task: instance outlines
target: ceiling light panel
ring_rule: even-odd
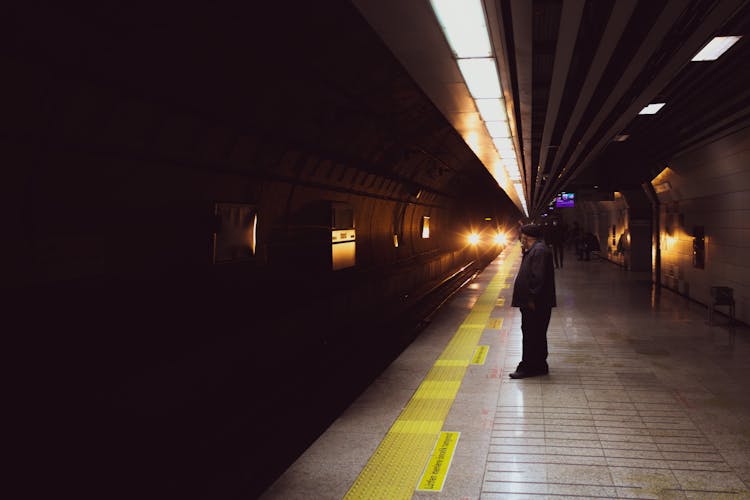
[[[470,93],[475,99],[490,98],[498,98],[502,97],[498,74],[494,59],[490,58],[477,58],[475,59],[461,59],[457,60],[458,65],[466,83]]]
[[[521,178],[512,139],[512,132],[509,126],[497,66],[497,62],[494,58],[482,0],[430,0],[433,11],[451,49],[469,92],[475,101],[481,120],[485,122],[486,132],[480,123],[471,127],[471,132],[462,134],[470,148],[479,156],[486,165],[487,158],[481,156],[477,133],[486,133],[493,139],[498,155],[496,162],[497,168],[486,167],[491,171],[499,172],[502,164],[508,178],[519,183]],[[521,189],[519,198],[524,212],[528,213],[525,198]]]
[[[487,121],[486,124],[489,135],[494,138],[497,137],[501,137],[506,138],[511,137],[510,132],[508,125],[506,121]]]
[[[515,152],[511,138],[503,138],[499,137],[497,138],[493,138],[493,141],[499,153],[500,152],[506,152],[506,154],[511,152]]]
[[[526,209],[526,203],[524,194],[523,189],[523,184],[520,182],[514,182],[514,186],[517,194],[523,205],[524,205],[524,209]]]
[[[451,48],[457,58],[491,57],[491,46],[486,25],[484,14],[480,0],[431,0],[432,7]]]
[[[652,115],[657,113],[666,103],[651,103],[643,108],[638,114],[641,115]]]
[[[742,36],[724,36],[722,37],[715,37],[702,49],[692,58],[692,61],[712,61],[717,59],[740,39]]]
[[[502,99],[476,99],[475,101],[481,117],[485,122],[496,121],[502,121],[507,119],[503,105]]]

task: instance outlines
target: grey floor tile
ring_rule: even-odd
[[[346,471],[339,468],[324,467],[314,463],[309,463],[303,466],[293,467],[268,490],[261,497],[268,500],[275,499],[308,499],[312,498],[329,499],[341,499],[347,492],[357,474],[357,470]]]
[[[582,440],[595,439],[599,437],[599,435],[595,430],[591,432],[578,432],[562,430],[547,430],[544,434],[544,436],[553,439],[565,439]]]
[[[584,465],[562,464],[551,464],[547,466],[547,481],[553,483],[575,485],[604,486],[614,486],[612,478],[609,472],[608,467],[600,465]]]
[[[610,467],[628,467],[647,470],[664,469],[670,469],[670,464],[662,459],[634,458],[619,457],[607,457],[606,462]]]
[[[515,445],[518,446],[544,446],[547,441],[543,438],[535,438],[513,437],[491,437],[490,445],[497,446]]]
[[[543,454],[547,451],[545,446],[523,445],[491,445],[489,449],[490,453],[506,453],[529,454]]]
[[[482,484],[482,474],[465,474],[458,472],[454,472],[452,467],[444,483],[442,492],[417,492],[412,496],[412,500],[418,499],[433,500],[436,498],[457,499],[475,499],[480,497]]]
[[[503,437],[518,438],[523,438],[544,439],[546,434],[543,430],[539,431],[530,431],[526,430],[508,429],[498,426],[493,429],[492,436],[493,438],[497,437],[499,438]]]
[[[673,460],[666,460],[665,462],[672,470],[676,471],[705,472],[730,472],[732,468],[722,461],[721,461]]]
[[[498,494],[498,493],[519,495],[528,494],[541,494],[550,493],[549,485],[545,482],[504,481],[485,480],[482,487],[483,494]]]
[[[494,453],[490,452],[488,456],[488,462],[499,462],[506,463],[510,462],[525,463],[556,464],[585,465],[607,465],[606,459],[599,455],[583,455],[561,454],[543,454],[509,453]]]
[[[680,451],[663,451],[662,454],[664,458],[670,460],[699,461],[724,462],[723,456],[716,452],[702,452]]]
[[[736,493],[749,494],[747,487],[734,472],[702,471],[675,471],[674,474],[684,490],[711,492]]]
[[[601,442],[601,447],[605,450],[634,450],[654,452],[659,451],[659,447],[654,443],[648,442],[632,442],[622,441],[616,442],[608,441],[606,442]]]
[[[657,489],[650,487],[616,487],[617,495],[618,498],[632,499],[636,499],[640,500],[644,499],[663,500],[680,500],[688,498],[683,490]]]
[[[552,446],[548,444],[545,448],[545,453],[549,455],[567,455],[576,456],[599,457],[604,457],[605,455],[603,449],[596,447],[585,447],[563,446]]]

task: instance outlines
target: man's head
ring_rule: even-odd
[[[526,250],[530,248],[538,239],[542,237],[543,231],[542,226],[535,224],[526,224],[521,227],[521,241],[522,247]]]

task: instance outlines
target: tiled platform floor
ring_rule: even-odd
[[[550,375],[517,381],[507,378],[520,358],[520,313],[506,306],[492,314],[505,319],[502,329],[484,331],[480,344],[490,345],[490,355],[483,366],[470,366],[443,429],[462,432],[443,492],[415,493],[414,498],[480,498],[484,499],[557,498],[750,498],[750,333],[746,327],[727,328],[725,317],[714,318],[723,325],[708,326],[706,309],[666,290],[655,295],[647,276],[631,274],[609,263],[569,261],[556,275],[559,307],[554,309],[548,335],[550,347]],[[342,498],[499,266],[504,255],[488,267],[477,280],[451,300],[418,339],[390,367],[265,493],[264,498]],[[500,297],[510,298],[510,289],[501,291]]]

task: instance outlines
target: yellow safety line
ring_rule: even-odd
[[[429,372],[369,460],[347,493],[344,499],[410,499],[413,494],[454,400],[475,350],[492,311],[496,306],[499,292],[508,286],[506,280],[510,278],[509,270],[517,259],[511,257],[506,259]],[[512,247],[509,254],[518,255]]]

